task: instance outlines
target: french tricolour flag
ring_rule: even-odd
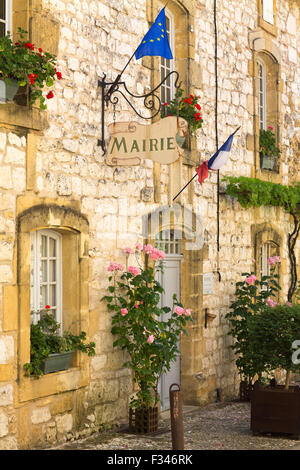
[[[204,162],[195,169],[198,175],[198,180],[200,184],[208,177],[208,170],[218,170],[227,162],[228,158],[230,152],[234,134],[236,133],[238,129],[233,133],[232,133],[226,141],[209,160]]]

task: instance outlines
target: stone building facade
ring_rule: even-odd
[[[162,207],[168,207],[177,193],[194,174],[199,161],[207,160],[216,150],[216,122],[219,146],[239,125],[228,163],[221,169],[221,175],[244,175],[287,184],[299,181],[299,88],[300,84],[299,61],[300,8],[297,0],[217,0],[215,22],[213,0],[169,0],[166,10],[173,33],[174,69],[178,71],[186,93],[200,95],[204,126],[175,163],[166,166],[145,158],[136,166],[108,166],[98,141],[101,137],[101,90],[97,83],[104,75],[112,82],[124,67],[163,5],[157,0],[6,0],[8,19],[15,38],[19,25],[29,32],[31,42],[56,55],[63,78],[54,85],[55,97],[49,101],[47,111],[14,103],[0,104],[0,356],[0,449],[24,449],[47,446],[126,421],[132,385],[130,370],[122,368],[124,353],[113,348],[110,315],[101,299],[108,287],[107,268],[110,261],[125,262],[122,249],[138,242],[155,242],[155,233],[143,238],[143,220]],[[281,256],[282,300],[286,300],[288,277],[287,235],[292,223],[282,210],[274,208],[243,210],[234,199],[220,194],[219,251],[217,247],[217,175],[212,172],[201,186],[195,179],[176,201],[180,208],[187,207],[191,215],[188,230],[194,237],[202,231],[203,244],[188,249],[189,236],[181,237],[179,272],[181,299],[185,306],[191,308],[194,321],[181,345],[181,386],[185,404],[199,404],[216,400],[216,389],[222,389],[225,398],[237,396],[239,379],[235,366],[225,316],[241,273],[252,269],[259,274],[264,271],[264,258],[272,252]],[[67,327],[76,321],[96,344],[96,354],[92,359],[78,352],[69,370],[43,376],[38,380],[25,377],[23,366],[30,358],[31,269],[32,234],[43,230],[46,237],[54,233],[61,246],[62,322]],[[137,95],[146,93],[160,82],[161,61],[158,57],[145,57],[138,61],[133,60],[122,76],[128,88]],[[282,153],[275,171],[261,169],[258,140],[261,123],[258,106],[264,105],[264,125],[274,127]],[[121,98],[116,108],[110,105],[105,111],[105,138],[108,123],[134,120],[144,123]],[[213,273],[213,291],[203,291],[203,274]],[[172,220],[167,228],[172,233],[183,229]],[[212,315],[205,324],[205,308]],[[143,113],[143,106],[137,101],[137,108]]]

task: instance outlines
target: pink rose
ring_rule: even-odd
[[[107,270],[110,271],[117,271],[119,270],[121,271],[125,268],[122,265],[117,263],[111,262]]]
[[[190,316],[191,314],[191,308],[190,310],[189,308],[185,310],[185,315]]]
[[[151,259],[156,260],[158,260],[160,257],[159,250],[155,248],[153,248],[151,253],[150,254]]]
[[[126,308],[122,308],[121,311],[121,315],[124,316],[128,314],[128,310]]]
[[[128,272],[134,275],[135,276],[139,275],[140,273],[141,275],[141,269],[135,266],[129,266],[128,268]]]
[[[139,243],[137,243],[136,246],[136,250],[138,251],[142,251],[143,247],[143,245]]]
[[[290,307],[292,307],[292,303],[290,302],[286,302],[286,306],[287,305]]]
[[[273,129],[274,129],[272,126],[268,126],[268,130],[269,128],[273,133]]]
[[[180,307],[181,306],[176,306],[174,310],[176,314],[180,316],[181,315],[185,312],[184,308]]]
[[[154,337],[151,333],[151,336],[150,334],[147,340],[147,341],[149,344],[153,343],[154,339]]]
[[[276,302],[275,302],[269,297],[267,300],[268,305],[272,307],[274,307],[276,304]]]
[[[275,261],[273,257],[269,257],[268,260],[268,264],[270,265],[274,265],[275,263]]]
[[[143,249],[146,255],[147,254],[151,254],[153,249],[153,246],[150,244],[146,244],[148,245],[145,245]]]
[[[245,279],[245,282],[249,284],[250,285],[254,283],[256,279],[256,276],[254,275],[253,275],[249,276],[249,277]]]
[[[130,247],[126,247],[123,251],[125,252],[123,253],[130,255],[128,254],[133,254],[134,252]]]

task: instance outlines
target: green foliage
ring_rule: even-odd
[[[226,188],[226,194],[237,198],[243,208],[256,207],[266,205],[282,207],[286,212],[295,212],[300,210],[300,183],[298,183],[294,186],[289,186],[265,181],[255,178],[226,176],[223,180],[228,184]]]
[[[269,126],[267,130],[260,130],[259,141],[260,152],[264,155],[271,156],[279,156],[280,154],[280,150],[276,145],[276,140],[275,135],[271,126]]]
[[[174,305],[181,307],[183,313],[177,314],[168,307],[159,307],[160,300],[163,289],[159,282],[155,280],[154,270],[150,267],[140,270],[140,274],[135,275],[127,271],[119,276],[115,273],[109,277],[110,284],[109,289],[110,294],[101,299],[106,301],[108,308],[112,313],[112,334],[117,337],[113,344],[128,353],[128,359],[122,366],[131,368],[134,373],[134,380],[138,386],[136,398],[131,399],[130,406],[137,408],[150,406],[153,401],[157,404],[158,398],[157,388],[159,378],[164,371],[169,370],[172,362],[178,353],[178,340],[182,332],[188,334],[184,328],[191,318],[174,296]]]
[[[175,94],[175,98],[168,103],[163,104],[164,108],[162,110],[161,117],[172,116],[179,116],[183,118],[187,121],[189,127],[190,135],[194,134],[198,129],[202,127],[203,120],[200,112],[201,108],[200,104],[198,103],[199,97],[192,95],[187,96],[189,97],[183,97],[183,89],[180,88]]]
[[[296,304],[300,304],[300,281],[298,281],[296,290],[295,291],[294,295],[294,299],[293,299]]]
[[[300,339],[300,304],[291,306],[285,305],[278,305],[259,311],[257,315],[252,316],[248,324],[249,343],[255,352],[255,356],[260,362],[265,370],[269,372],[279,368],[289,371],[295,372],[299,371],[299,366],[293,363],[292,358],[294,350],[292,346],[293,342]]]
[[[60,323],[57,323],[53,315],[47,313],[41,316],[40,320],[35,324],[31,324],[30,343],[30,363],[26,363],[24,366],[26,376],[32,375],[37,378],[43,374],[42,367],[45,360],[50,354],[68,351],[73,351],[78,350],[87,353],[89,357],[95,354],[95,342],[85,343],[86,338],[86,334],[83,330],[79,335],[74,335],[70,332],[66,332],[62,335],[59,334]]]
[[[55,67],[56,63],[56,58],[51,54],[43,51],[29,42],[25,40],[26,31],[19,27],[20,40],[13,44],[10,34],[0,38],[0,79],[4,79],[8,84],[12,79],[17,80],[19,86],[24,87],[29,85],[31,90],[30,99],[32,105],[38,98],[40,102],[40,109],[46,109],[47,105],[45,103],[47,98],[53,97],[53,92],[48,90],[46,97],[42,95],[44,88],[53,86],[55,79],[61,79],[61,73],[57,72]]]
[[[232,347],[237,357],[236,364],[242,379],[250,383],[256,374],[260,377],[264,373],[269,371],[261,352],[265,342],[259,345],[256,340],[251,334],[250,324],[252,325],[258,315],[262,315],[270,309],[268,302],[275,302],[272,298],[276,297],[280,289],[278,281],[279,276],[275,273],[275,267],[272,267],[272,272],[271,276],[263,276],[261,280],[258,280],[253,273],[243,273],[242,276],[245,276],[245,280],[236,283],[236,289],[235,298],[230,306],[231,310],[225,317],[230,320],[230,329],[229,334],[233,337],[235,341]]]

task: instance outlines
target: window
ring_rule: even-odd
[[[11,0],[0,0],[0,37],[2,37],[6,35],[8,31],[11,31],[12,25],[12,15]]]
[[[168,255],[181,255],[181,245],[182,233],[178,231],[170,230],[162,230],[156,237],[156,247],[163,251]]]
[[[278,245],[273,242],[269,241],[267,242],[262,244],[260,248],[260,254],[259,252],[260,257],[259,261],[260,267],[260,272],[261,278],[264,276],[270,276],[271,272],[271,266],[268,262],[268,258],[275,256],[279,256],[279,249]]]
[[[50,230],[39,230],[31,233],[31,277],[30,281],[31,287],[30,301],[32,314],[31,322],[36,323],[39,319],[38,311],[44,308],[47,304],[51,306],[51,311],[55,316],[56,320],[62,325],[62,266],[61,243],[61,234]]]
[[[258,249],[258,264],[260,279],[264,276],[271,276],[271,267],[274,271],[275,268],[275,274],[280,275],[280,264],[277,263],[273,265],[269,265],[268,259],[271,257],[280,255],[280,248],[278,244],[273,241],[266,241],[265,243],[259,244]],[[277,293],[276,298],[277,302],[281,294]]]
[[[167,102],[169,103],[174,97],[173,75],[171,76],[161,85],[161,99],[162,103]],[[167,31],[166,31],[173,56],[174,58],[174,21],[170,14],[166,12],[166,27]],[[174,65],[173,60],[169,60],[162,57],[160,59],[160,81],[164,80],[167,75],[174,70]]]
[[[263,20],[273,25],[274,23],[274,9],[273,0],[263,0]]]
[[[261,129],[266,129],[266,69],[265,64],[261,61],[257,61],[258,73],[258,100],[259,128]]]

